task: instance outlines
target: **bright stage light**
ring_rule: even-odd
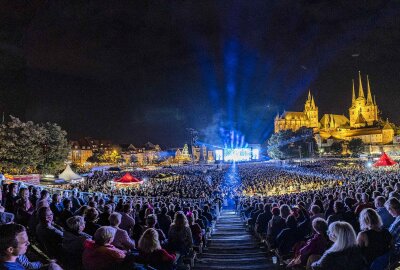
[[[372,162],[367,162],[367,164],[366,164],[368,168],[371,168],[372,166]]]
[[[222,161],[223,159],[223,150],[219,149],[217,150],[215,150],[216,161]]]
[[[251,159],[251,149],[249,148],[234,148],[232,149],[224,149],[224,161],[227,162],[247,161],[250,161]]]

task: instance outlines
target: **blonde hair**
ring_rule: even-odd
[[[374,209],[368,208],[366,208],[361,211],[359,219],[360,227],[361,230],[372,229],[378,229],[382,227],[382,222],[381,218]]]
[[[182,211],[179,211],[175,213],[173,224],[174,225],[178,228],[181,228],[188,227],[188,221],[185,215]]]
[[[338,221],[331,224],[330,224],[328,229],[329,233],[332,237],[334,243],[331,248],[326,251],[327,253],[334,252],[338,252],[346,249],[352,247],[357,246],[356,237],[355,231],[354,230],[352,226],[348,223],[346,222]]]
[[[144,252],[145,253],[152,253],[153,251],[161,249],[161,245],[160,245],[158,232],[154,229],[152,228],[148,228],[143,234],[140,238],[138,244],[138,249]]]

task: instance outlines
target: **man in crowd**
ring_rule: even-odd
[[[27,269],[24,267],[28,265],[32,268],[37,269],[45,267],[40,262],[32,263],[29,262],[25,255],[27,249],[30,244],[26,230],[24,226],[17,224],[8,224],[4,225],[0,225],[0,270],[22,270]],[[53,270],[62,269],[55,262],[51,262],[48,268]]]

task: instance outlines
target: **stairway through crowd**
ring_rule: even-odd
[[[256,239],[247,231],[243,220],[232,210],[227,209],[223,211],[215,226],[214,233],[209,241],[208,249],[198,256],[199,260],[195,265],[194,270],[217,269],[246,269],[259,270],[278,269],[266,255],[265,250],[261,249]]]

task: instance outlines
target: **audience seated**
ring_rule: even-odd
[[[60,230],[60,228],[55,227],[53,223],[53,214],[49,207],[41,207],[38,211],[38,215],[39,223],[36,227],[36,235],[39,242],[51,258],[60,258],[60,251],[61,245],[63,238],[63,231]]]
[[[120,229],[119,226],[121,222],[121,214],[116,212],[115,212],[110,215],[109,220],[110,225],[115,229],[115,234],[114,239],[112,243],[116,248],[127,251],[133,250],[135,247],[135,243],[129,236],[126,230]]]
[[[91,239],[91,236],[83,232],[85,227],[85,222],[83,217],[79,216],[70,217],[67,221],[67,226],[63,234],[62,246],[63,254],[63,259],[68,269],[80,269],[82,262],[82,255],[84,248],[84,244],[87,239]]]
[[[350,224],[346,222],[340,221],[335,221],[329,225],[328,234],[330,239],[333,243],[332,247],[327,250],[318,261],[312,264],[312,270],[338,270],[342,269],[351,270],[365,270],[367,264],[362,254],[361,249],[357,246],[356,235],[354,230]]]
[[[162,270],[168,270],[173,269],[173,263],[175,262],[176,256],[167,252],[166,250],[162,249],[159,240],[158,232],[153,228],[148,228],[143,234],[140,239],[138,244],[139,254],[138,262],[149,265],[157,269]]]
[[[115,229],[109,226],[103,226],[96,231],[94,235],[93,240],[87,239],[84,244],[84,251],[82,257],[83,265],[85,270],[101,270],[118,269],[118,266],[122,265],[123,262],[126,256],[125,252],[115,247],[111,243],[113,242],[115,234]]]
[[[193,246],[192,234],[186,217],[182,211],[178,211],[175,215],[173,223],[172,223],[168,234],[168,238],[169,248],[171,251],[178,252],[182,255],[190,254],[189,253]]]

